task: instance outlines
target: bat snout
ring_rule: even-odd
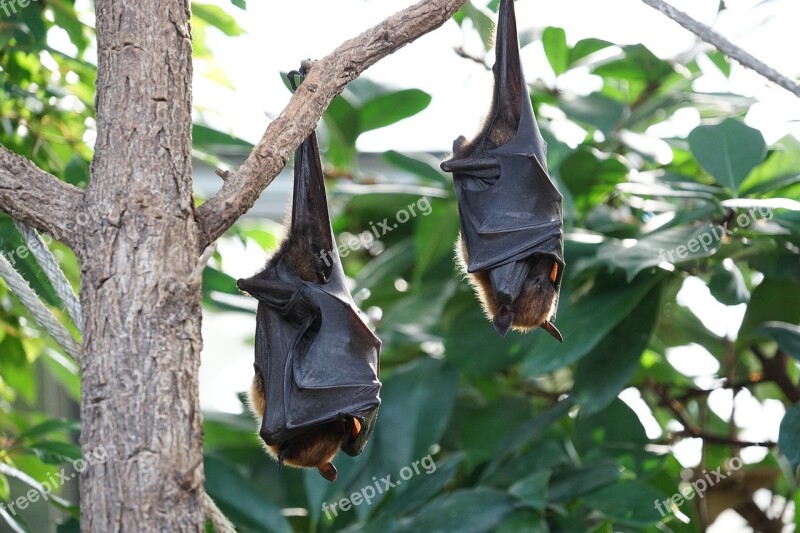
[[[512,325],[514,320],[514,314],[510,306],[503,304],[493,318],[493,325],[500,336],[505,337]]]

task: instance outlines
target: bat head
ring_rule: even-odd
[[[526,332],[534,328],[540,327],[562,343],[563,337],[552,322],[555,318],[563,264],[554,256],[547,254],[535,254],[521,261],[513,261],[497,267],[473,272],[468,271],[468,251],[464,241],[460,235],[456,248],[459,266],[476,292],[486,315],[490,319],[498,334],[504,336],[511,330]]]

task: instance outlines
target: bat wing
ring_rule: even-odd
[[[379,362],[380,342],[363,320],[346,286],[346,280],[332,234],[316,137],[313,132],[298,148],[295,154],[294,196],[291,229],[287,251],[255,276],[238,281],[238,287],[258,299],[255,370],[261,377],[267,404],[259,434],[269,446],[281,443],[312,427],[339,419],[357,418],[362,426],[357,438],[342,445],[343,450],[352,456],[360,453],[373,429],[380,400]],[[302,277],[291,261],[299,262],[316,273],[319,283]],[[298,259],[294,244],[302,247],[302,262]]]
[[[495,82],[492,110],[484,127],[475,139],[469,143],[462,137],[455,142],[453,158],[442,163],[443,170],[452,172],[459,205],[462,235],[468,251],[468,272],[492,269],[493,285],[519,285],[527,274],[527,265],[521,263],[533,254],[549,254],[563,267],[562,207],[563,197],[553,184],[546,167],[546,146],[535,119],[520,61],[513,0],[502,0],[500,7],[496,45]],[[499,131],[514,123],[516,128],[510,139],[498,146],[492,139],[508,136]]]
[[[264,384],[267,406],[260,433],[267,444],[277,444],[294,436],[311,427],[342,418],[354,417],[359,419],[362,429],[356,442],[342,447],[348,454],[358,455],[372,430],[380,402],[378,372],[380,343],[351,305],[324,290],[317,284],[302,280],[282,261],[276,269],[264,271],[251,278],[239,282],[240,288],[248,292],[259,300],[256,331],[255,366]]]

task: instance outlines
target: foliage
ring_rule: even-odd
[[[327,110],[322,125],[330,174],[351,177],[356,184],[333,186],[332,194],[343,207],[334,213],[336,234],[357,235],[416,206],[418,215],[388,232],[375,245],[350,253],[345,260],[358,303],[373,316],[382,344],[383,401],[375,433],[360,458],[337,457],[340,479],[332,485],[315,473],[278,468],[264,456],[248,415],[205,414],[207,490],[241,531],[396,531],[701,530],[727,507],[743,509],[756,489],[766,489],[777,503],[798,501],[798,373],[800,337],[800,141],[789,136],[768,147],[761,133],[743,122],[752,101],[737,95],[698,93],[692,85],[709,63],[728,76],[731,67],[720,54],[700,52],[679,62],[657,57],[645,47],[588,39],[572,43],[561,28],[548,28],[535,37],[557,76],[586,70],[603,81],[597,92],[577,94],[540,82],[528,71],[532,99],[548,146],[548,167],[565,199],[566,267],[557,322],[566,339],[562,345],[540,331],[498,338],[465,282],[456,275],[451,250],[458,231],[456,202],[447,176],[438,169],[438,157],[387,152],[384,159],[404,175],[394,188],[377,187],[356,167],[358,135],[422,111],[431,97],[416,89],[395,90],[358,79]],[[88,176],[94,67],[86,58],[93,33],[66,1],[45,4],[0,22],[0,80],[2,84],[0,142],[68,182],[84,185]],[[64,364],[3,286],[0,303],[0,486],[0,501],[10,501],[7,477],[19,473],[40,484],[62,461],[73,459],[75,423],[52,421],[37,403],[37,372],[52,372],[77,399],[76,368]],[[712,398],[734,397],[781,404],[788,411],[780,429],[780,446],[759,457],[741,426],[759,423],[715,409]],[[250,312],[225,270],[208,268],[204,276],[204,301],[209,309]],[[225,9],[195,6],[195,55],[213,61],[202,37],[213,25],[230,37],[241,32]],[[197,123],[194,155],[215,165],[218,147],[249,150],[247,143]],[[673,494],[686,494],[691,482],[745,454],[748,463],[702,497],[678,503]],[[706,289],[712,301],[744,313],[739,329],[721,335],[696,304]],[[703,122],[684,137],[660,138],[655,133],[678,109],[697,109]],[[488,40],[494,1],[484,8],[472,2],[455,18],[465,31],[477,31]],[[278,240],[265,228],[240,223],[229,235],[272,251]],[[715,360],[713,374],[696,377],[675,364],[676,349],[689,347],[692,357]],[[60,304],[33,262],[22,258],[16,264],[51,307]],[[693,437],[703,439],[701,463],[688,469],[678,461],[675,445]],[[44,37],[53,27],[65,29],[74,48],[69,54],[52,49]],[[4,218],[2,250],[7,255],[22,243]],[[583,139],[569,145],[556,134],[565,123],[581,128]],[[70,278],[78,279],[74,259],[60,247]],[[651,414],[658,428],[645,431],[641,412]],[[662,514],[653,503],[670,499]]]

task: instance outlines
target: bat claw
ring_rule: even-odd
[[[329,481],[334,482],[336,481],[338,472],[335,466],[330,462],[328,462],[317,467],[322,477],[323,477]]]
[[[563,339],[562,335],[558,329],[547,319],[541,326],[541,328],[548,332],[552,336],[557,340],[563,344]]]

